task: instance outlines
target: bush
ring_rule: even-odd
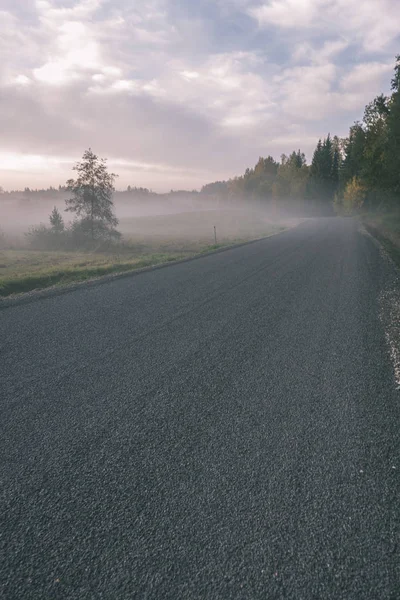
[[[26,235],[29,244],[32,249],[39,250],[74,250],[79,249],[95,251],[101,251],[108,250],[114,246],[121,238],[121,234],[113,227],[101,220],[92,220],[88,218],[77,219],[68,227],[65,226],[61,215],[55,206],[50,216],[51,227],[41,224],[30,228]]]
[[[100,250],[107,249],[115,244],[121,238],[121,234],[118,231],[99,220],[81,219],[73,222],[68,230],[68,246],[72,246],[72,248],[77,248],[95,250]]]
[[[345,213],[350,215],[359,212],[362,208],[364,204],[366,196],[367,190],[366,188],[357,177],[353,177],[347,184],[344,191],[343,200],[343,208]]]
[[[43,224],[38,225],[30,228],[26,235],[29,244],[32,249],[39,250],[51,250],[63,248],[65,239],[64,233],[57,232]]]

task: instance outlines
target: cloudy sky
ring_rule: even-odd
[[[203,183],[239,174],[263,155],[271,154],[278,158],[281,153],[302,147],[309,159],[318,137],[328,134],[346,135],[349,124],[362,116],[364,105],[376,95],[389,90],[395,55],[400,52],[400,0],[0,0],[0,184],[6,189],[64,183],[71,173],[71,168],[89,145],[98,155],[108,157],[110,166],[120,175],[117,186],[144,185],[158,191],[182,188],[199,188]]]

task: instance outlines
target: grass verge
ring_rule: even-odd
[[[61,265],[57,268],[46,268],[30,273],[17,273],[7,277],[0,277],[0,297],[5,297],[14,294],[23,293],[38,289],[42,289],[58,285],[63,285],[95,278],[114,273],[120,273],[159,264],[173,261],[181,258],[181,256],[165,255],[151,255],[146,258],[127,261],[111,262],[100,264],[95,263],[84,266],[73,266]]]
[[[382,245],[394,262],[400,267],[400,213],[394,212],[396,213],[374,214],[366,214],[362,216],[362,220],[363,224],[369,233],[375,237]]]

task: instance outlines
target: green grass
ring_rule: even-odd
[[[0,252],[0,297],[46,288],[56,285],[63,285],[95,278],[114,273],[119,273],[177,260],[183,256],[180,254],[150,254],[146,256],[130,257],[122,257],[115,255],[96,255],[92,254],[84,255],[80,253],[41,252],[25,250],[12,250]]]
[[[125,247],[120,254],[104,253],[59,252],[44,251],[14,250],[0,251],[0,297],[42,289],[58,285],[64,285],[100,277],[109,274],[126,272],[170,262],[208,252],[224,246],[224,244],[206,246],[195,243],[191,249],[187,244],[183,251],[180,246],[173,251],[165,252],[152,252],[142,248],[131,255]]]

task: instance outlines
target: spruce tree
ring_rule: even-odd
[[[339,183],[339,174],[341,158],[340,151],[339,143],[339,139],[336,135],[333,140],[333,150],[332,159],[331,178],[334,195],[337,192]]]
[[[56,233],[61,233],[64,229],[64,224],[62,216],[56,206],[54,206],[52,213],[51,213],[49,218],[52,230]]]

